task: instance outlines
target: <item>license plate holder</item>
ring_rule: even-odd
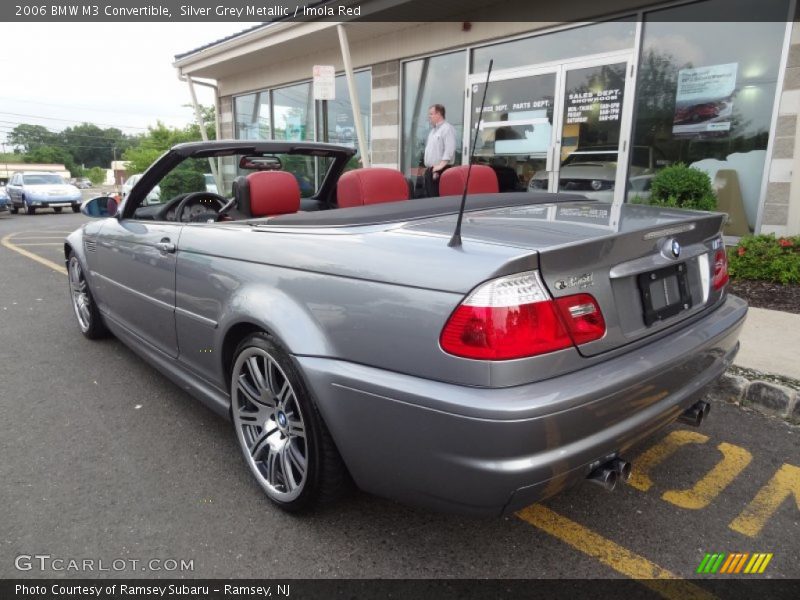
[[[690,308],[692,304],[687,278],[686,265],[682,263],[638,275],[637,279],[643,305],[645,325],[649,327],[656,322],[664,320]]]

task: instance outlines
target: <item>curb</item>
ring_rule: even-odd
[[[781,376],[774,375],[732,365],[708,390],[707,395],[711,400],[721,401],[752,408],[767,415],[776,416],[794,423],[800,423],[800,381]]]

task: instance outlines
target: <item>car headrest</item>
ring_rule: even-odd
[[[470,174],[467,194],[499,193],[498,179],[494,170],[490,166],[473,164]],[[459,195],[463,194],[464,189],[467,177],[468,166],[458,166],[447,169],[442,173],[439,184],[439,196]]]
[[[297,180],[293,174],[283,171],[259,171],[249,174],[244,178],[238,177],[235,182],[235,192],[242,201],[237,203],[240,211],[252,217],[263,217],[294,213],[298,212],[300,205],[300,190]],[[240,179],[245,179],[245,183],[240,183]]]
[[[246,176],[239,176],[234,179],[232,187],[232,194],[236,201],[235,206],[237,211],[248,218],[251,216],[250,207],[250,198],[249,185]]]
[[[401,172],[393,169],[377,167],[357,169],[346,172],[340,177],[337,186],[337,201],[340,208],[366,205],[403,200],[409,200],[409,189],[405,178]]]

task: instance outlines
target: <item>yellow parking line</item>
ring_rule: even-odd
[[[516,513],[519,518],[568,544],[574,548],[598,560],[621,574],[638,580],[645,586],[655,591],[668,600],[684,600],[688,599],[707,600],[715,598],[713,594],[685,580],[639,555],[605,538],[593,531],[539,504],[534,504]]]
[[[635,461],[636,467],[628,483],[636,489],[646,492],[654,485],[649,475],[651,469],[662,462],[668,457],[674,453],[682,446],[688,444],[702,444],[708,441],[709,437],[696,432],[685,430],[676,430],[671,432],[660,442],[647,450]]]
[[[717,446],[723,455],[722,460],[713,467],[693,488],[685,490],[670,490],[661,495],[663,499],[681,508],[696,510],[704,508],[726,488],[749,464],[753,460],[750,452],[738,446],[722,442]]]
[[[736,518],[729,524],[729,528],[752,538],[757,536],[770,518],[786,500],[792,496],[798,509],[800,509],[800,468],[790,464],[784,463],[781,467],[764,487],[760,489],[754,498]]]
[[[65,275],[67,274],[66,269],[63,265],[41,257],[14,244],[9,240],[16,234],[13,233],[5,235],[0,242],[3,246],[54,270]]]
[[[23,247],[32,246],[63,246],[63,242],[34,242],[30,243],[19,243],[15,245],[19,247],[25,246]]]

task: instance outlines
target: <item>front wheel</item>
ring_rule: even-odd
[[[108,335],[108,331],[103,321],[85,278],[80,262],[74,252],[70,252],[68,263],[68,274],[72,306],[82,334],[89,339],[98,339]]]
[[[27,199],[23,199],[24,209],[25,207],[26,214],[30,215],[34,215],[36,210],[35,207],[28,204]]]
[[[19,210],[19,208],[12,203],[10,206],[10,210],[11,214],[18,214]]]
[[[53,209],[55,213],[61,213],[62,211],[62,207],[54,207]]]
[[[73,213],[77,213],[80,212],[81,205],[79,204],[73,204],[71,207]]]
[[[244,340],[237,349],[231,377],[231,411],[237,437],[247,465],[269,499],[286,511],[295,512],[338,499],[349,486],[349,476],[330,435],[307,391],[300,375],[288,355],[271,336],[265,333],[256,333]]]

